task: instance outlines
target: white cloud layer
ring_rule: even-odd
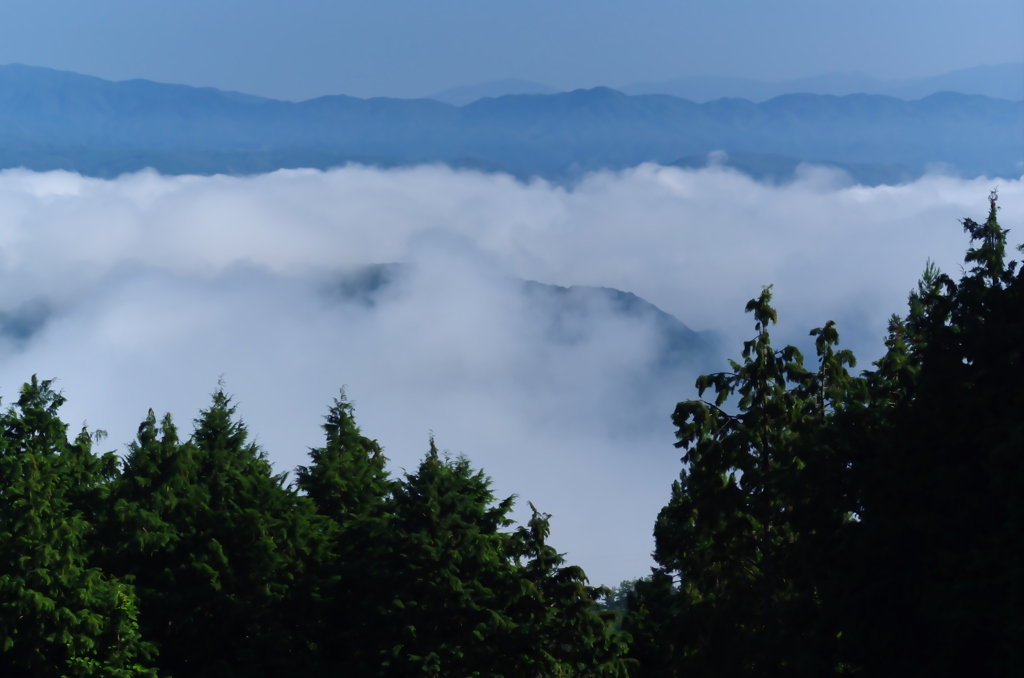
[[[1024,241],[1024,189],[1020,180],[964,180],[932,175],[905,186],[864,188],[830,171],[810,168],[788,186],[765,186],[724,168],[689,171],[646,165],[625,172],[591,174],[572,189],[432,166],[391,170],[351,167],[330,171],[282,171],[254,177],[164,177],[148,171],[106,181],[64,172],[0,171],[0,312],[8,330],[1,343],[0,391],[9,403],[28,376],[55,377],[68,397],[64,420],[106,429],[121,450],[149,408],[171,412],[185,430],[223,374],[248,425],[281,471],[304,462],[306,448],[320,443],[320,419],[341,385],[346,385],[364,432],[382,441],[394,469],[414,469],[433,430],[441,447],[466,455],[493,477],[498,495],[517,494],[553,515],[553,543],[601,584],[647,573],[653,522],[680,467],[669,417],[676,401],[695,395],[689,371],[652,372],[656,351],[655,326],[596,307],[575,319],[574,341],[553,340],[545,312],[510,279],[517,277],[562,285],[608,286],[635,293],[699,330],[719,332],[727,355],[736,356],[752,325],[742,306],[766,284],[773,283],[782,324],[776,334],[780,341],[803,341],[808,330],[832,318],[865,364],[879,354],[887,316],[904,310],[906,296],[929,257],[954,274],[967,244],[958,218],[985,218],[988,190],[1000,184],[1001,221],[1015,243]],[[367,306],[336,293],[342,274],[367,263],[409,262],[409,271]],[[48,308],[43,325],[26,334]]]

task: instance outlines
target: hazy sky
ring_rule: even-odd
[[[543,316],[510,276],[552,283],[608,286],[635,292],[696,328],[720,331],[727,355],[736,357],[753,324],[742,308],[766,284],[774,284],[781,322],[774,340],[806,342],[808,330],[832,319],[864,365],[879,353],[887,317],[900,312],[928,257],[955,276],[967,243],[958,218],[985,218],[989,189],[1000,184],[1001,220],[1016,244],[1024,231],[1024,187],[1020,180],[925,178],[905,186],[869,188],[851,185],[833,171],[810,170],[790,185],[771,187],[721,168],[690,171],[646,165],[626,172],[594,174],[572,189],[438,167],[282,171],[254,177],[162,177],[149,171],[106,181],[64,172],[0,171],[0,308],[7,314],[47,306],[51,317],[27,342],[0,338],[0,395],[7,404],[30,374],[56,379],[69,400],[62,414],[75,434],[83,422],[110,432],[109,448],[123,450],[149,409],[171,412],[185,433],[223,374],[243,416],[280,471],[305,462],[307,448],[321,443],[321,418],[340,387],[346,383],[365,433],[380,440],[396,472],[416,467],[433,429],[440,447],[463,454],[493,477],[500,496],[516,493],[554,515],[552,543],[599,583],[611,584],[649,572],[653,522],[681,468],[670,415],[677,401],[695,396],[692,373],[652,371],[653,333],[644,323],[628,323],[597,306],[574,327],[575,343],[554,341]],[[346,267],[389,261],[408,261],[413,274],[369,308],[331,295]]]
[[[0,4],[0,63],[16,62],[79,72],[116,80],[136,78],[228,89],[294,100],[341,93],[359,96],[425,96],[450,87],[509,77],[531,79],[561,88],[611,86],[690,75],[725,75],[777,80],[829,72],[864,72],[884,79],[933,75],[975,65],[1024,61],[1024,3],[1016,0],[473,0],[418,1],[266,0],[14,0]]]

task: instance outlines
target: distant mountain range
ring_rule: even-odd
[[[936,76],[896,80],[884,80],[863,74],[835,73],[776,82],[733,77],[691,76],[664,81],[632,83],[614,88],[629,95],[650,94],[666,94],[698,103],[703,103],[723,98],[740,98],[759,103],[778,96],[798,93],[843,96],[853,94],[875,94],[910,100],[920,99],[941,92],[972,94],[1015,101],[1024,99],[1024,63],[1008,63],[959,70]],[[504,79],[446,90],[427,98],[462,106],[482,98],[521,94],[552,94],[561,91],[538,82],[515,79]]]
[[[537,82],[518,79],[503,79],[474,85],[452,88],[432,95],[427,98],[457,106],[464,106],[480,99],[488,97],[495,98],[508,95],[535,94],[553,94],[563,91]]]
[[[119,82],[35,67],[13,65],[0,67],[0,168],[22,166],[38,170],[63,168],[97,176],[111,176],[149,166],[166,173],[255,173],[286,167],[332,167],[351,161],[384,166],[431,162],[567,181],[596,169],[620,169],[646,162],[689,165],[712,151],[724,150],[731,161],[768,167],[767,176],[783,180],[803,160],[840,166],[866,184],[908,179],[935,165],[963,175],[1020,176],[1024,169],[1024,102],[944,92],[911,102],[879,95],[785,95],[760,103],[735,98],[700,104],[663,94],[631,96],[606,88],[551,94],[514,95],[483,99],[461,107],[428,99],[361,99],[339,95],[293,103],[216,90],[138,80]]]
[[[688,77],[653,83],[636,83],[616,88],[626,94],[666,94],[698,102],[705,102],[723,98],[741,98],[756,102],[764,101],[787,94],[802,93],[841,96],[856,94],[876,94],[908,100],[920,99],[942,92],[983,95],[988,97],[1017,101],[1024,99],[1024,63],[1009,63],[960,70],[937,76],[897,80],[883,80],[862,74],[828,74],[779,82],[768,82],[739,78],[713,77]]]

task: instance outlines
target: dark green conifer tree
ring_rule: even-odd
[[[748,305],[758,319],[758,337],[744,346],[744,365],[733,364],[733,373],[702,377],[697,386],[717,390],[718,400],[682,402],[674,413],[686,466],[656,526],[658,571],[650,581],[638,582],[626,626],[639,638],[634,653],[642,662],[644,676],[678,676],[690,671],[719,675],[824,675],[862,672],[874,676],[1015,676],[1024,664],[1024,592],[1021,559],[1024,509],[1018,489],[1024,478],[1024,273],[1005,258],[1006,231],[998,225],[995,194],[986,223],[962,222],[975,245],[967,251],[965,275],[957,282],[929,264],[911,300],[908,317],[891,319],[886,354],[859,379],[846,373],[853,357],[832,348],[837,338],[831,323],[816,331],[819,365],[816,375],[804,370],[794,349],[771,350],[765,327],[775,319],[766,294]],[[732,393],[740,396],[733,412],[722,408]]]
[[[386,460],[377,441],[363,436],[354,419],[354,409],[343,389],[339,398],[335,399],[322,426],[326,440],[324,447],[309,450],[312,465],[297,468],[297,484],[315,504],[319,513],[335,517],[338,523],[347,524],[359,517],[381,515],[394,485],[386,470]]]
[[[1020,492],[1024,473],[1024,272],[1006,258],[1007,231],[998,226],[996,195],[992,194],[987,222],[962,221],[973,243],[965,258],[966,271],[958,282],[929,265],[911,300],[907,319],[893,318],[887,354],[869,375],[872,405],[841,419],[836,439],[845,445],[853,471],[851,486],[856,490],[858,521],[851,525],[836,583],[841,609],[847,620],[844,652],[870,675],[1012,676],[1024,668],[1024,559],[1024,507]]]
[[[628,656],[636,661],[639,667],[635,674],[644,678],[666,678],[680,675],[677,660],[685,647],[688,638],[678,632],[688,608],[689,601],[680,591],[672,574],[662,569],[657,569],[649,576],[636,581],[631,592],[627,594],[622,626],[631,635]]]
[[[388,537],[390,518],[388,510],[394,484],[386,470],[386,461],[379,443],[362,435],[354,419],[354,409],[343,390],[324,419],[325,446],[309,450],[311,464],[297,469],[297,486],[313,503],[322,519],[322,537],[325,553],[315,561],[320,565],[314,574],[318,582],[314,607],[310,613],[317,621],[312,640],[316,647],[317,661],[327,675],[336,675],[337,666],[343,665],[354,675],[375,675],[381,665],[380,640],[384,631],[381,624],[383,611],[393,599],[389,580],[382,568],[392,542]]]
[[[136,618],[136,597],[133,588],[96,567],[94,542],[97,516],[102,515],[107,481],[116,471],[117,460],[113,453],[98,457],[92,453],[92,438],[85,429],[71,444],[67,439],[67,426],[56,415],[65,398],[51,389],[51,382],[33,379],[24,385],[16,405],[0,415],[0,660],[0,674],[6,677],[45,678],[98,676],[121,678],[156,674],[142,666],[152,655],[152,647],[141,639]]]
[[[414,474],[409,474],[394,493],[390,531],[392,545],[386,566],[391,577],[391,609],[387,611],[386,648],[386,676],[447,676],[503,675],[502,662],[510,623],[503,609],[515,571],[506,553],[507,535],[500,530],[510,525],[511,498],[495,503],[488,477],[473,469],[463,456],[453,461],[441,456],[431,439],[429,452]]]
[[[112,562],[119,573],[132,576],[142,598],[140,620],[147,637],[160,644],[162,672],[178,676],[275,676],[305,669],[310,658],[308,610],[310,556],[315,553],[319,533],[312,503],[284,486],[284,476],[274,474],[263,452],[251,441],[228,396],[219,388],[210,407],[201,413],[190,441],[180,443],[169,415],[158,427],[152,410],[141,426],[115,490],[115,511],[122,533],[131,536],[112,545]]]
[[[635,660],[625,658],[629,636],[616,629],[618,613],[610,611],[596,611],[597,601],[611,593],[610,589],[591,586],[582,568],[565,564],[565,558],[548,543],[551,515],[538,511],[531,502],[532,517],[527,525],[519,527],[510,543],[521,594],[514,597],[507,611],[513,622],[510,646],[524,648],[518,655],[509,653],[507,675],[554,676],[604,676],[611,678],[628,676],[636,666]]]
[[[832,322],[814,332],[819,363],[817,372],[807,370],[796,347],[773,348],[768,329],[777,319],[768,287],[746,306],[754,315],[757,335],[743,346],[743,364],[730,361],[732,371],[699,377],[697,384],[701,396],[713,388],[715,399],[680,402],[673,416],[685,467],[655,525],[657,573],[652,580],[637,586],[638,617],[626,625],[639,639],[638,648],[648,656],[647,674],[675,676],[693,672],[721,676],[815,675],[838,669],[833,632],[819,603],[823,576],[808,564],[827,534],[834,535],[850,515],[840,498],[829,495],[818,483],[828,478],[835,460],[822,443],[823,430],[835,412],[845,410],[848,401],[862,396],[864,385],[847,373],[854,360],[851,353],[833,349],[839,338]],[[671,652],[671,657],[656,657],[658,645]]]
[[[463,457],[451,459],[441,455],[431,439],[431,449],[417,470],[394,491],[389,557],[385,565],[392,578],[390,608],[386,612],[385,676],[626,676],[631,662],[622,659],[626,638],[615,631],[613,614],[595,612],[596,600],[603,591],[586,585],[586,576],[579,567],[565,566],[561,555],[546,543],[549,516],[536,512],[529,524],[515,533],[508,533],[513,497],[497,502],[490,488],[490,480]]]

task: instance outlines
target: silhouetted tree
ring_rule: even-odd
[[[778,320],[768,287],[746,307],[755,316],[756,336],[744,344],[743,363],[730,362],[732,371],[699,377],[697,384],[700,395],[713,388],[715,399],[680,402],[673,416],[685,467],[655,525],[656,550],[661,576],[646,587],[647,607],[663,605],[675,610],[668,628],[659,629],[674,654],[668,675],[699,672],[722,676],[815,675],[823,668],[823,618],[820,608],[818,575],[808,566],[805,542],[815,540],[820,529],[836,528],[843,519],[842,506],[819,502],[820,494],[809,481],[808,465],[829,454],[820,444],[821,431],[858,389],[846,368],[855,362],[851,353],[833,349],[839,338],[833,323],[814,331],[819,362],[817,372],[806,370],[800,351],[791,345],[778,350],[771,345],[768,327]],[[646,624],[660,616],[665,624],[665,613],[650,612]],[[736,397],[733,410],[727,409],[729,397]],[[668,588],[665,574],[679,585]],[[662,600],[651,598],[656,588]]]
[[[674,413],[685,466],[655,527],[657,571],[650,581],[637,583],[626,626],[638,638],[632,654],[642,661],[643,675],[822,675],[860,671],[879,676],[1013,675],[1024,664],[1020,640],[1024,626],[1021,558],[1024,512],[1018,488],[1024,477],[1024,366],[1024,300],[1020,270],[1005,261],[1006,231],[998,226],[995,194],[986,223],[962,222],[974,243],[964,259],[969,268],[958,282],[929,265],[911,298],[908,317],[891,319],[886,354],[858,379],[848,375],[853,355],[833,349],[838,337],[831,322],[815,332],[819,364],[816,373],[805,369],[796,348],[771,349],[766,327],[776,321],[767,290],[746,307],[755,314],[757,337],[744,345],[744,364],[732,363],[733,371],[699,378],[700,393],[714,387],[717,399],[681,402]]]
[[[998,225],[996,193],[992,194],[987,222],[962,221],[973,243],[965,258],[966,272],[958,282],[929,265],[911,300],[908,318],[892,320],[887,354],[869,375],[872,405],[841,419],[838,439],[849,449],[859,520],[851,526],[836,584],[847,623],[843,638],[850,659],[872,675],[1016,675],[1024,665],[1024,578],[1024,507],[1020,491],[1024,473],[1024,281],[1015,262],[1006,262],[1006,231]]]

